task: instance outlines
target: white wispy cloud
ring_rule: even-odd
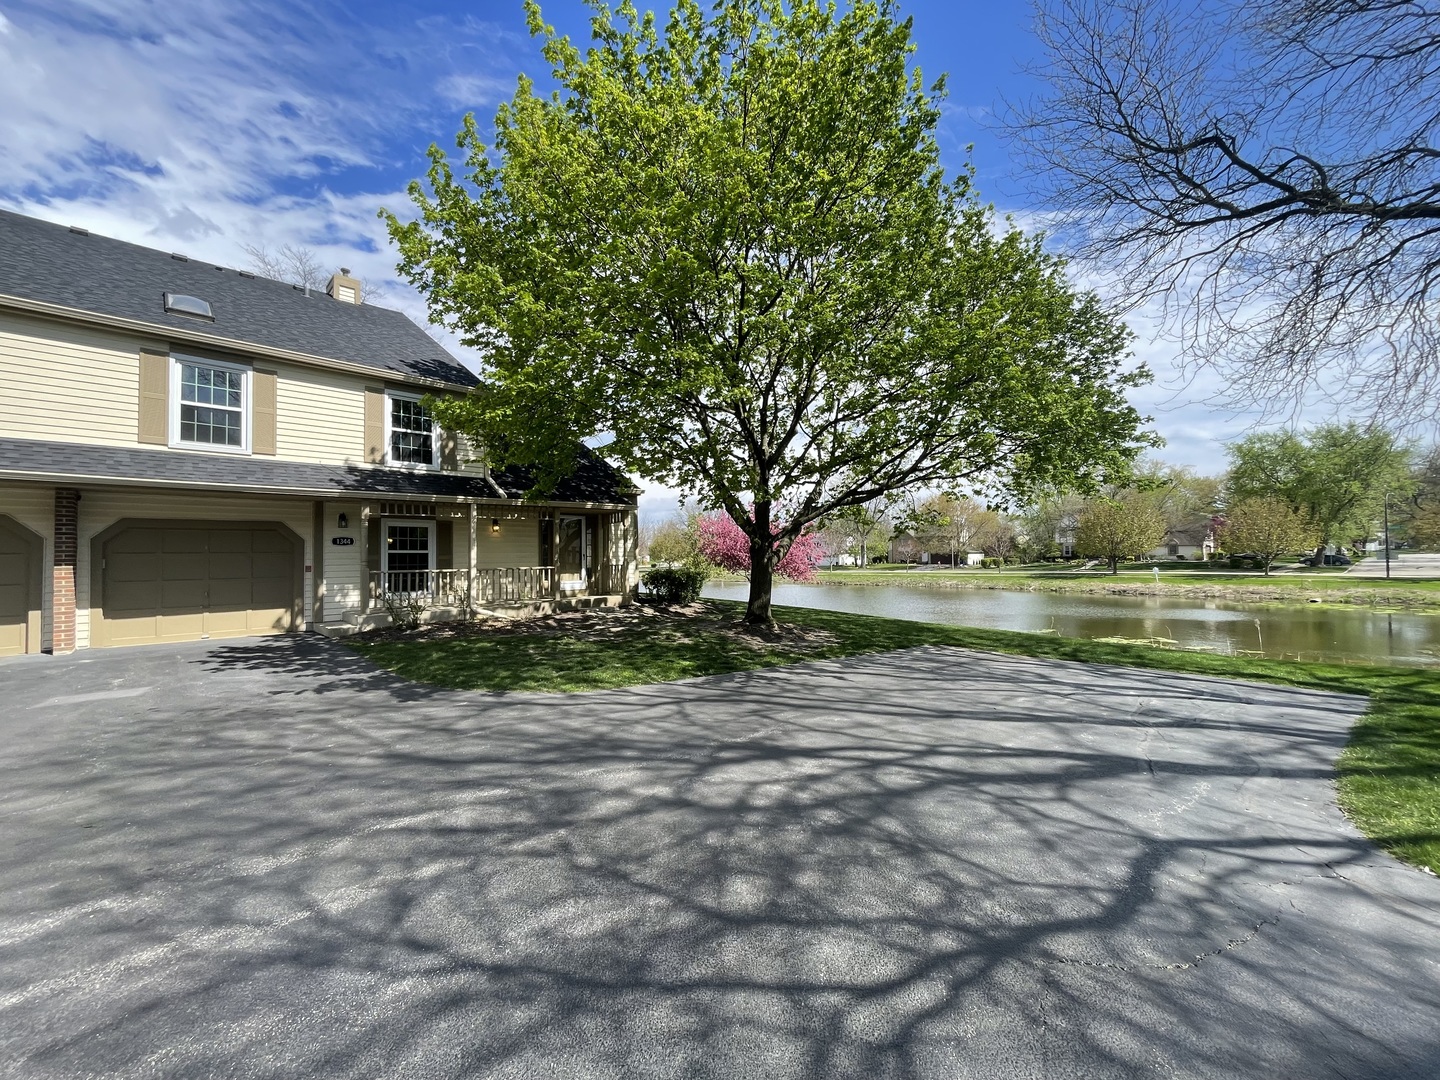
[[[464,110],[474,110],[494,105],[511,94],[515,84],[513,78],[508,80],[481,74],[449,74],[437,82],[436,89],[443,100]]]
[[[470,18],[358,24],[343,11],[267,0],[196,0],[181,7],[128,0],[0,0],[0,206],[223,264],[244,265],[244,244],[307,246],[327,265],[345,265],[385,288],[385,300],[424,322],[421,298],[395,278],[394,259],[377,208],[409,209],[403,183],[424,169],[423,149],[432,141],[448,142],[464,109],[490,105],[516,77],[516,40],[499,27]]]

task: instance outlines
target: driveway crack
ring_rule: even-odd
[[[1091,969],[1130,972],[1145,970],[1180,971],[1197,967],[1207,959],[1236,950],[1258,937],[1265,926],[1279,925],[1279,914],[1272,918],[1263,920],[1254,925],[1250,932],[1240,937],[1231,939],[1217,948],[1195,955],[1192,959],[1168,964],[1128,964],[1120,962],[1094,961],[1053,955],[1042,958],[1047,962],[1060,965],[1082,967]]]

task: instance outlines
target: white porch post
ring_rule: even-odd
[[[360,610],[362,614],[370,612],[372,605],[372,601],[369,562],[369,529],[370,507],[368,503],[362,505],[359,517],[358,537],[360,576]]]
[[[478,606],[476,589],[477,581],[478,542],[477,534],[478,524],[478,506],[473,501],[468,506],[469,512],[468,573],[468,590],[471,608]]]

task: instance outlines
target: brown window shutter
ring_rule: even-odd
[[[169,354],[146,350],[139,352],[139,398],[137,439],[141,443],[167,445],[169,440],[169,414],[168,397],[169,375]]]
[[[458,440],[454,433],[441,429],[440,434],[440,468],[445,471],[458,471],[459,463]]]
[[[436,524],[436,569],[443,570],[454,569],[453,543],[454,529],[454,522],[446,520],[439,520]]]
[[[386,398],[383,388],[365,387],[364,437],[365,441],[365,461],[373,463],[384,463],[386,455],[385,418]]]
[[[262,455],[276,455],[277,391],[277,375],[273,372],[255,370],[252,374],[252,406],[251,411],[252,433],[252,453]]]

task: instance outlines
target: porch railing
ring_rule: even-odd
[[[476,574],[476,603],[481,606],[493,604],[549,599],[553,596],[554,567],[508,567],[477,569]]]
[[[480,568],[474,572],[473,587],[470,572],[464,569],[398,571],[372,571],[369,576],[371,600],[375,606],[389,608],[398,605],[421,611],[433,608],[468,608],[551,599],[559,595],[569,595],[581,588],[591,594],[618,593],[625,591],[625,563],[601,563],[594,566],[585,584],[559,581],[556,568],[551,566]]]
[[[411,605],[426,608],[451,607],[463,609],[469,607],[470,584],[469,571],[465,569],[444,569],[440,570],[377,571],[370,572],[371,597],[383,605],[386,601],[402,600]]]

